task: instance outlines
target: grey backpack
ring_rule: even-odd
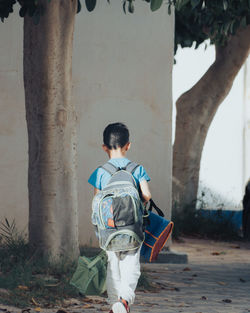
[[[99,239],[100,247],[105,250],[120,251],[129,250],[134,248],[142,243],[144,239],[143,218],[144,209],[137,187],[135,180],[132,174],[139,165],[133,162],[128,163],[126,167],[122,168],[118,168],[108,161],[101,168],[110,173],[111,177],[106,187],[95,195],[92,204],[92,223],[96,226]]]

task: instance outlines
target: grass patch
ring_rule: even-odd
[[[62,304],[64,299],[80,297],[78,292],[74,287],[69,284],[71,278],[76,267],[76,263],[68,262],[64,260],[56,264],[49,263],[47,259],[37,257],[34,251],[29,248],[27,241],[23,233],[18,232],[14,220],[11,224],[6,218],[5,223],[0,223],[0,302],[4,304],[16,306],[21,308],[28,307],[51,307]]]
[[[63,306],[64,300],[72,298],[82,299],[84,296],[79,294],[78,290],[69,283],[77,266],[76,262],[69,262],[63,259],[60,263],[52,264],[45,258],[38,257],[34,250],[30,249],[25,234],[18,232],[14,220],[11,224],[7,219],[5,222],[0,224],[0,303],[21,308],[34,308],[39,307],[44,308],[48,308],[56,306]],[[152,290],[152,286],[149,277],[143,270],[137,287],[141,290]],[[100,251],[100,249],[81,247],[81,255],[89,256],[96,256]]]

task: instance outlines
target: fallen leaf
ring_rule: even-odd
[[[81,301],[89,303],[93,303],[93,299],[89,298],[85,298]]]
[[[226,303],[232,303],[232,300],[230,299],[223,299],[222,301]]]
[[[191,268],[187,267],[186,267],[182,270],[185,271],[191,271]]]
[[[34,298],[31,298],[31,302],[36,306],[38,306],[39,305]]]
[[[6,289],[2,288],[0,288],[0,294],[5,295],[9,295],[10,292]],[[5,309],[1,309],[2,311]]]
[[[230,247],[235,249],[239,249],[242,248],[238,245],[232,245]]]
[[[23,285],[19,285],[17,288],[21,290],[28,290],[29,288],[27,286]]]
[[[213,252],[210,254],[215,255],[216,255],[216,256],[221,254],[218,252]]]
[[[111,309],[109,307],[101,306],[103,307],[99,308],[99,311],[109,311]]]
[[[90,309],[91,308],[95,308],[93,305],[85,303],[87,304],[83,305],[83,308]]]
[[[36,307],[34,310],[37,312],[41,312],[43,310],[39,307]]]
[[[246,280],[242,278],[239,278],[240,281],[244,283],[246,282]]]
[[[222,281],[221,281],[216,282],[220,285],[224,286],[225,284],[226,286],[226,283]]]

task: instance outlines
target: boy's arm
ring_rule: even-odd
[[[148,183],[146,180],[142,180],[140,183],[140,187],[143,199],[146,201],[144,202],[148,202],[151,198],[151,194]]]
[[[101,189],[94,188],[94,195],[96,195],[100,190]]]

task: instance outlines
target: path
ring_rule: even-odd
[[[143,312],[158,313],[173,313],[177,312],[190,313],[245,313],[250,312],[250,244],[238,243],[225,243],[194,239],[185,239],[185,242],[174,243],[172,249],[178,251],[188,253],[189,260],[189,264],[185,265],[163,264],[144,264],[143,267],[151,278],[155,287],[154,292],[147,292],[137,291],[136,303],[132,308],[131,313],[139,313]],[[80,302],[76,300],[71,300],[69,305],[61,309],[42,310],[45,313],[84,312],[82,313],[107,312],[109,306],[105,305],[105,299],[97,297],[90,297],[88,302]],[[8,312],[21,312],[20,309],[5,307]],[[35,312],[34,310],[30,310],[29,313]]]

